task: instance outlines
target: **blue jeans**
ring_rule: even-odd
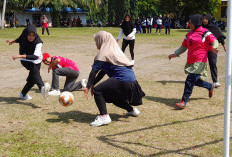
[[[190,96],[191,96],[192,92],[194,86],[197,86],[205,88],[209,90],[212,90],[212,84],[205,81],[202,81],[200,78],[201,75],[199,74],[190,74],[192,73],[188,74],[187,78],[186,78],[184,91],[182,99],[186,104],[187,102],[188,101]]]

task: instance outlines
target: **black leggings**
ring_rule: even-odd
[[[135,40],[129,40],[123,39],[122,47],[122,51],[125,52],[126,47],[129,45],[130,52],[131,56],[131,59],[134,60],[134,50]]]
[[[44,84],[40,75],[40,71],[41,63],[37,64],[31,63],[33,62],[21,61],[21,63],[28,71],[29,69],[29,74],[26,81],[27,81],[27,82],[22,91],[23,96],[25,96],[32,87],[33,87],[36,83],[40,90]]]
[[[122,81],[120,81],[114,78],[110,78],[96,86],[93,90],[94,96],[95,101],[100,112],[100,115],[103,115],[107,114],[106,102],[108,103],[112,103],[118,107],[119,107],[128,111],[129,112],[133,110],[133,108],[129,103],[124,93],[125,93],[125,89]]]
[[[217,54],[211,51],[208,51],[207,56],[208,54],[208,60],[210,67],[211,75],[213,82],[214,83],[218,82],[218,78],[217,63]]]
[[[49,30],[47,27],[46,30],[48,35],[50,35]],[[42,35],[44,35],[44,30],[45,28],[42,28]]]

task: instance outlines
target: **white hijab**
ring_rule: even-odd
[[[94,35],[94,37],[96,44],[97,48],[100,50],[96,56],[95,59],[96,60],[107,62],[108,62],[114,65],[123,66],[133,66],[133,64],[122,51],[118,45],[116,41],[113,37],[111,33],[104,31],[100,31]]]

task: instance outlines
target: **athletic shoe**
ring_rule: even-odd
[[[100,115],[98,115],[95,120],[95,121],[90,124],[93,126],[100,126],[108,124],[111,122],[111,119],[109,115],[106,115],[106,117],[104,117]]]
[[[50,89],[51,88],[49,83],[45,83],[43,87],[41,89],[41,93],[43,97],[47,97],[48,95],[48,93]]]
[[[133,64],[135,64],[135,60],[131,60],[131,64],[135,65]]]
[[[43,37],[45,35],[40,35]]]
[[[86,88],[87,84],[87,80],[86,79],[82,79],[81,82],[82,87],[85,88]]]
[[[184,109],[186,107],[186,103],[182,100],[181,102],[175,104],[176,109]]]
[[[126,113],[126,115],[136,117],[140,114],[140,112],[137,108],[133,108],[133,110],[129,112]]]
[[[214,84],[213,82],[214,87],[216,88],[220,87],[220,83],[219,82],[215,82]]]
[[[27,100],[31,100],[33,98],[31,97],[27,94],[25,95],[27,96],[23,96],[22,91],[19,96],[20,99]]]
[[[59,96],[60,94],[60,90],[53,90],[49,92],[48,95],[55,96]]]

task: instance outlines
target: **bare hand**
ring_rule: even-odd
[[[218,48],[216,48],[214,49],[213,47],[212,52],[213,52],[217,54],[219,52]]]
[[[115,40],[118,42],[119,40],[120,39]]]
[[[14,60],[16,60],[18,57],[18,55],[13,55],[12,58]]]
[[[132,38],[128,35],[126,38],[129,40]]]
[[[6,43],[9,43],[7,44],[12,45],[13,43],[13,41],[7,40],[6,39]]]
[[[169,60],[171,60],[173,58],[178,57],[174,54],[172,54],[168,56]]]
[[[84,92],[84,94],[87,100],[88,100],[88,96],[89,90],[88,88],[82,88],[82,89]]]

